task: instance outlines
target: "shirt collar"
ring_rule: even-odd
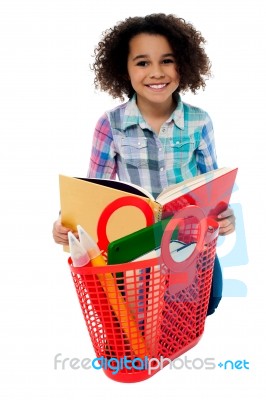
[[[177,107],[176,108],[172,114],[173,115],[169,118],[172,118],[176,126],[181,129],[184,130],[184,108],[183,103],[181,97],[179,93],[177,93],[176,96]]]
[[[136,94],[134,94],[132,98],[127,102],[125,110],[123,122],[122,124],[123,130],[125,130],[130,127],[134,125],[140,125],[142,129],[146,127],[147,127],[147,125],[140,112],[137,106],[136,101]]]
[[[136,94],[134,94],[132,98],[127,102],[125,110],[124,118],[122,124],[122,129],[125,130],[130,127],[134,125],[140,125],[141,129],[149,128],[148,124],[144,120],[137,106],[136,101]],[[179,128],[183,130],[184,128],[184,110],[183,103],[179,94],[177,94],[177,106],[167,121],[167,122],[174,121],[175,125]]]

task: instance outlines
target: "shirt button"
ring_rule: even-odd
[[[162,148],[159,148],[159,151],[162,151]]]
[[[161,166],[160,171],[164,171],[164,168],[162,167]]]

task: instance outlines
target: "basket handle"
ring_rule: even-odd
[[[154,223],[154,216],[153,211],[149,204],[144,200],[140,198],[131,196],[125,196],[115,200],[106,207],[103,211],[99,219],[97,227],[97,234],[99,247],[102,249],[107,249],[109,242],[106,231],[108,222],[112,214],[120,208],[126,206],[133,206],[139,209],[144,214],[146,221],[146,227]]]

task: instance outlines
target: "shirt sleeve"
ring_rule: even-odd
[[[115,179],[116,175],[116,163],[113,137],[112,132],[108,118],[106,114],[99,119],[96,125],[93,138],[89,170],[88,169],[87,177],[90,178]]]
[[[214,136],[213,125],[211,120],[208,114],[206,112],[206,117],[203,125],[201,139],[198,147],[196,151],[196,160],[198,169],[201,174],[209,171],[218,168]]]

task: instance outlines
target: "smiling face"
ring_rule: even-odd
[[[152,34],[141,33],[133,37],[129,43],[129,51],[127,67],[129,76],[132,86],[137,94],[137,99],[138,105],[159,105],[171,107],[173,102],[172,95],[178,87],[180,79],[174,55],[172,49],[164,36]]]

